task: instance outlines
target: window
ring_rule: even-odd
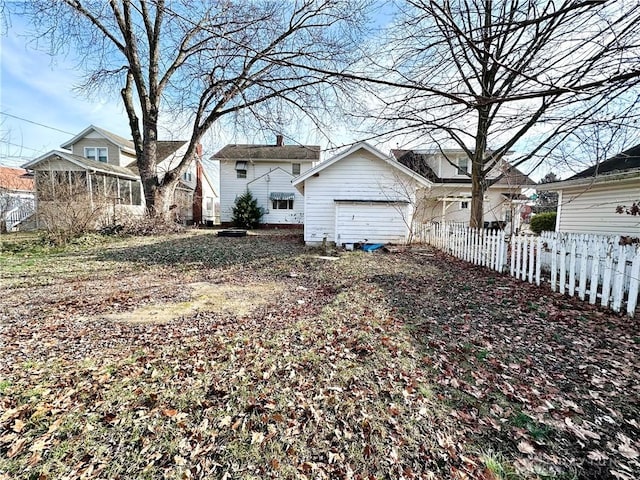
[[[192,169],[188,169],[183,175],[183,180],[187,182],[191,182],[193,177],[191,170]]]
[[[463,158],[458,160],[458,167],[457,174],[460,175],[464,175],[466,176],[468,172],[468,168],[469,164],[468,163],[468,158]]]
[[[237,178],[247,178],[247,162],[245,161],[237,161],[235,167],[235,169],[237,173]]]
[[[272,202],[272,209],[277,210],[292,210],[294,207],[294,199],[295,195],[294,193],[278,192],[272,192],[270,195],[270,199]]]
[[[142,195],[141,186],[142,188],[141,182],[137,181],[132,181],[131,186],[132,201],[132,205],[142,205]]]
[[[206,197],[205,208],[206,212],[211,213],[213,213],[214,207],[214,202],[213,197]]]
[[[292,163],[292,174],[295,175],[299,175],[300,173],[301,167],[300,163]]]
[[[464,201],[460,202],[460,208],[463,209],[468,209],[469,207],[469,202],[467,201]]]
[[[293,208],[293,200],[272,200],[272,208],[275,209],[287,209],[292,210]]]
[[[98,161],[103,163],[107,163],[108,155],[108,149],[105,147],[85,147],[84,152],[85,150],[85,157],[92,160]]]

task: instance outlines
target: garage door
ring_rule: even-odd
[[[339,245],[347,243],[402,243],[406,240],[408,233],[408,228],[403,218],[409,218],[407,214],[409,206],[404,203],[372,203],[336,203],[336,243]]]

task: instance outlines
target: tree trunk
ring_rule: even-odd
[[[475,151],[472,160],[472,169],[471,176],[472,182],[471,203],[470,220],[469,224],[471,228],[483,228],[483,212],[484,188],[484,184],[482,176],[482,152]]]

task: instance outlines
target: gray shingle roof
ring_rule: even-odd
[[[301,160],[316,161],[320,159],[321,146],[297,145],[282,145],[284,146],[268,145],[236,144],[230,144],[223,148],[211,157],[211,159],[221,160],[230,159],[271,160]]]
[[[612,157],[582,171],[567,179],[568,180],[572,180],[593,177],[601,175],[616,173],[620,173],[631,170],[640,169],[640,144],[639,144],[624,151]]]

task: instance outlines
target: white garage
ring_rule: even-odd
[[[400,201],[369,201],[335,200],[336,224],[336,244],[355,243],[404,243],[409,233],[408,224],[410,212],[409,203]]]
[[[304,237],[307,244],[318,245],[325,241],[340,245],[354,243],[403,243],[407,241],[415,202],[416,192],[419,188],[430,188],[432,184],[428,180],[363,141],[355,145],[346,151],[320,163],[300,176],[294,179],[293,184],[304,197]]]

